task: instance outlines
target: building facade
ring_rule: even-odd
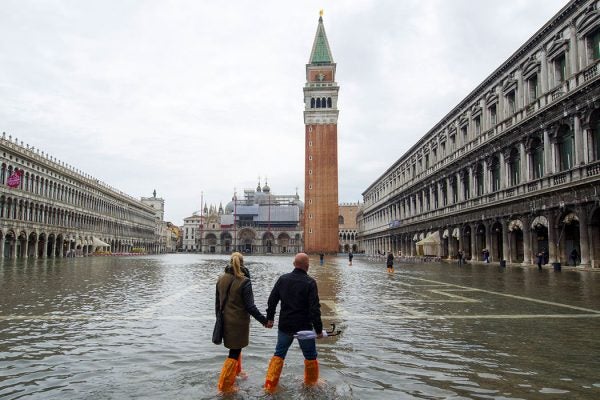
[[[339,87],[335,81],[336,65],[333,60],[324,27],[322,16],[320,16],[309,62],[306,66],[306,83],[303,90],[305,106],[304,116],[305,132],[305,191],[304,242],[305,251],[309,253],[338,253],[338,170],[337,147],[337,121],[339,112],[337,106]]]
[[[156,190],[153,190],[153,197],[141,197],[141,202],[153,209],[155,218],[155,236],[154,240],[157,245],[156,253],[168,253],[176,251],[179,229],[170,222],[164,221],[165,203],[164,199],[156,196]]]
[[[68,255],[87,255],[99,250],[117,252],[129,252],[133,249],[142,249],[148,252],[155,252],[159,249],[155,241],[155,219],[153,210],[138,200],[109,186],[90,176],[82,173],[60,161],[3,133],[0,142],[0,258],[33,258],[62,257]]]
[[[359,252],[357,229],[357,217],[360,207],[359,203],[340,203],[339,208],[338,224],[339,226],[339,246],[338,253],[347,253],[351,251],[355,253]]]
[[[270,188],[266,183],[261,189],[260,182],[256,189],[245,189],[242,199],[236,197],[224,207],[205,206],[203,210],[194,212],[192,216],[185,218],[182,230],[183,238],[183,251],[190,252],[195,252],[229,254],[235,250],[247,254],[281,254],[290,253],[294,254],[303,250],[303,234],[302,220],[304,205],[297,194],[293,195],[277,195],[271,193]]]
[[[359,229],[363,247],[371,254],[386,250],[401,251],[404,256],[429,255],[453,258],[461,248],[469,260],[482,260],[482,254],[487,250],[492,261],[532,264],[539,253],[544,253],[549,262],[600,266],[600,44],[600,15],[597,1],[575,1],[570,2],[443,118],[363,192],[364,204],[359,213]]]

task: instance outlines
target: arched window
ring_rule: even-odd
[[[532,166],[532,175],[533,179],[538,179],[544,176],[544,148],[543,144],[541,140],[537,139],[531,146]]]
[[[592,152],[591,157],[592,160],[600,160],[600,110],[595,110],[590,118],[591,136],[591,143],[590,147]]]
[[[321,108],[321,100],[322,99],[318,98],[316,100],[316,108]]]
[[[332,100],[330,96],[328,99],[327,97],[327,106],[328,108],[332,108]]]
[[[453,203],[457,203],[458,201],[458,183],[457,179],[454,179],[451,184],[452,193],[453,199]]]
[[[339,214],[338,220],[338,224],[343,225],[344,223],[344,217],[340,215]]]
[[[311,98],[311,103],[310,108],[315,108],[315,99],[313,98]]]
[[[520,184],[520,168],[521,170],[520,155],[518,149],[513,148],[510,153],[509,167],[510,177],[510,184],[514,186]]]
[[[327,106],[326,98],[324,96],[321,100],[322,108],[326,108]]]
[[[480,196],[484,194],[484,179],[483,168],[481,164],[478,164],[476,168],[475,177],[477,188],[477,196]]]
[[[462,197],[466,200],[470,198],[470,190],[471,182],[470,177],[468,171],[464,170],[463,181],[463,193],[464,197]]]
[[[558,156],[558,163],[559,171],[563,171],[568,170],[572,168],[574,164],[573,144],[574,140],[573,133],[568,125],[564,125],[559,128],[559,131],[557,136]]]
[[[500,190],[500,165],[499,161],[497,157],[494,157],[491,164],[491,173],[492,187],[492,191],[496,191]]]

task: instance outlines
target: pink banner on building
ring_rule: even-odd
[[[21,177],[23,173],[23,172],[19,170],[15,170],[13,174],[8,177],[7,182],[7,186],[11,187],[12,188],[18,188],[21,182]]]

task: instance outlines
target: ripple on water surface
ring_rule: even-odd
[[[262,390],[264,375],[276,341],[276,333],[252,321],[250,345],[242,351],[247,378],[238,381],[239,391],[227,398],[332,399],[549,398],[577,393],[578,398],[600,398],[600,385],[594,372],[600,368],[599,317],[573,318],[555,317],[587,312],[551,305],[555,302],[591,310],[600,310],[600,274],[539,272],[522,268],[505,270],[467,266],[460,269],[450,264],[399,265],[394,274],[386,274],[384,264],[357,255],[349,268],[346,257],[327,257],[323,267],[313,258],[310,274],[318,280],[324,324],[336,323],[343,335],[318,342],[321,377],[320,385],[307,389],[303,384],[303,357],[294,343],[286,359],[278,393],[268,397]],[[99,258],[20,261],[0,265],[0,369],[0,398],[61,399],[181,398],[208,399],[217,397],[216,382],[227,350],[210,342],[214,315],[215,281],[228,260],[228,256],[181,254],[173,255],[126,258]],[[246,263],[252,274],[256,305],[264,312],[269,291],[280,275],[291,270],[292,256],[246,257]]]

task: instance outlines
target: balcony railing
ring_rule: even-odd
[[[586,176],[594,176],[600,174],[600,161],[596,161],[595,163],[587,166],[586,171]]]
[[[498,202],[516,198],[520,195],[524,194],[535,195],[535,191],[549,188],[553,186],[557,186],[600,174],[600,159],[590,164],[581,167],[536,179],[532,181],[526,182],[490,193],[483,194],[464,201],[454,203],[434,210],[428,211],[413,215],[406,216],[400,220],[400,226],[406,226],[412,224],[449,216],[466,211],[483,207],[489,207]],[[391,227],[390,222],[376,226],[372,226],[366,230],[363,236],[385,232]]]
[[[594,65],[583,72],[583,78],[584,82],[586,82],[598,75],[598,66],[599,65],[595,64]]]

